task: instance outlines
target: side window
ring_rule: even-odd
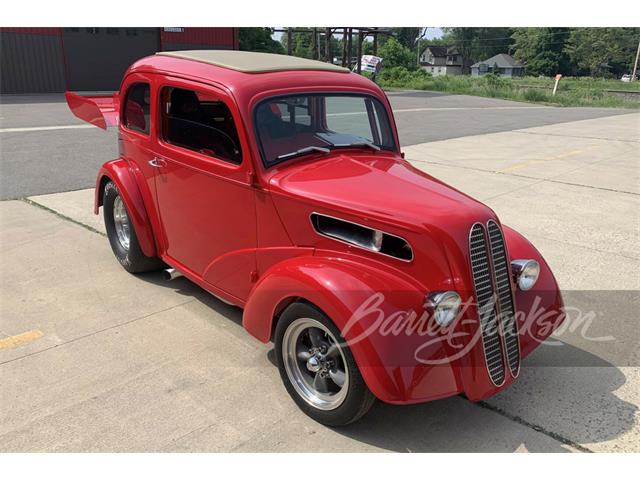
[[[161,100],[162,124],[162,137],[165,142],[206,155],[235,164],[240,164],[242,158],[237,130],[231,112],[225,103],[214,96],[191,90],[171,87],[166,87],[162,89]]]
[[[126,95],[125,106],[123,116],[123,125],[128,129],[148,134],[150,129],[150,89],[149,84],[143,83],[134,83],[129,88]]]

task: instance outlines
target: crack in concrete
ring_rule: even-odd
[[[41,209],[51,213],[62,219],[70,222],[80,226],[92,232],[100,235],[106,237],[106,234],[86,224],[67,216],[56,211],[29,198],[20,198],[19,200],[27,204]]]
[[[584,453],[593,453],[595,452],[559,434],[546,429],[539,425],[529,422],[518,416],[509,413],[484,401],[479,401],[476,405],[494,412],[504,417],[528,428],[530,428],[555,440],[578,450]]]
[[[592,139],[597,140],[617,142],[630,143],[640,143],[640,141],[628,140],[612,138],[601,137],[587,136],[571,135],[565,134],[558,134],[542,132],[530,132],[522,130],[513,130],[513,132],[530,135],[537,135],[559,137],[563,137],[583,139]],[[608,118],[607,116],[602,118]],[[565,123],[571,123],[570,121]]]

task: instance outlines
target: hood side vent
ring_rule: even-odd
[[[413,260],[413,252],[411,247],[407,241],[400,237],[369,227],[345,220],[317,213],[312,213],[310,217],[313,227],[319,234],[360,248],[408,262]]]

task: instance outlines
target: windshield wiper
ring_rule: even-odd
[[[381,149],[379,146],[374,144],[370,142],[363,141],[361,142],[357,142],[345,144],[334,144],[330,147],[335,148],[342,148],[363,147],[368,147],[376,151],[380,151]]]
[[[291,158],[313,152],[329,153],[331,149],[317,146],[308,146],[292,152],[278,156],[276,160],[281,160]]]

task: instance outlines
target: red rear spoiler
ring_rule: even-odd
[[[66,92],[65,94],[68,105],[73,114],[77,117],[100,128],[105,129],[109,127],[118,125],[119,109],[119,99],[118,92],[108,96],[83,96],[70,92]]]

